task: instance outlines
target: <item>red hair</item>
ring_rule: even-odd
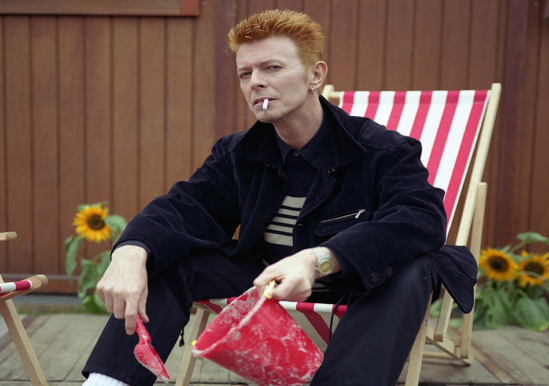
[[[324,36],[318,23],[314,21],[306,14],[287,10],[282,11],[278,10],[268,10],[263,12],[249,17],[243,20],[230,30],[227,36],[227,40],[232,51],[236,53],[241,44],[252,42],[252,41],[265,39],[271,36],[280,35],[290,37],[297,47],[298,53],[304,65],[308,66],[312,65],[321,60],[323,51]]]

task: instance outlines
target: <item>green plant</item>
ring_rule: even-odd
[[[100,203],[79,205],[72,224],[76,226],[76,234],[65,239],[66,269],[67,276],[71,279],[74,271],[77,266],[77,254],[84,240],[92,241],[96,243],[111,240],[111,248],[98,254],[90,259],[80,258],[81,272],[78,281],[78,296],[82,301],[85,311],[89,313],[107,313],[106,308],[95,289],[98,282],[110,264],[110,254],[112,247],[126,227],[127,223],[123,217],[116,215],[109,215],[106,201]]]
[[[489,248],[482,251],[479,261],[479,282],[475,296],[475,309],[473,328],[478,329],[493,329],[500,328],[508,324],[517,324],[531,330],[544,331],[549,328],[549,306],[548,302],[549,284],[549,253],[541,254],[529,253],[521,249],[530,243],[543,243],[549,245],[549,238],[534,232],[519,233],[516,238],[521,241],[514,246],[508,245],[501,249]],[[432,315],[436,315],[441,306],[437,301],[432,308]],[[458,325],[461,318],[453,321],[452,325]]]

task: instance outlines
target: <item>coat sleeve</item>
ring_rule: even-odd
[[[410,138],[391,150],[378,151],[379,157],[369,159],[375,172],[369,172],[361,177],[371,185],[367,189],[371,195],[375,195],[376,207],[370,221],[358,223],[338,233],[322,244],[332,250],[342,262],[343,272],[330,278],[337,286],[354,293],[365,294],[386,281],[388,277],[398,272],[401,267],[415,257],[439,248],[444,244],[446,236],[446,216],[443,204],[443,191],[428,184],[428,171],[420,162],[421,144]]]
[[[131,220],[115,246],[134,242],[145,244],[149,252],[147,267],[150,274],[165,268],[182,257],[197,249],[206,248],[219,248],[229,243],[239,223],[237,191],[234,185],[232,163],[226,140],[221,139],[214,146],[211,154],[204,163],[191,177],[187,183],[183,181],[175,183],[167,194],[156,198]]]

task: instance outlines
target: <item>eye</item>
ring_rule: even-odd
[[[248,72],[243,72],[238,75],[239,79],[244,80],[242,79],[247,79],[250,75],[250,73]]]

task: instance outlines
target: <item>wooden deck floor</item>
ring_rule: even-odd
[[[518,327],[510,326],[501,330],[489,331],[474,331],[473,348],[476,359],[472,366],[458,366],[444,365],[434,360],[424,362],[420,383],[427,385],[549,385],[549,332],[532,332]],[[107,316],[93,316],[81,314],[47,314],[43,315],[21,317],[50,385],[65,386],[80,385],[84,379],[80,372],[96,340],[107,320]],[[2,319],[0,319],[0,386],[30,384],[20,360]],[[252,385],[241,378],[208,361],[198,360],[192,380],[192,385],[207,385],[211,386],[233,384]],[[176,346],[166,365],[173,381],[177,373],[183,350]],[[402,374],[399,382],[405,380]]]

